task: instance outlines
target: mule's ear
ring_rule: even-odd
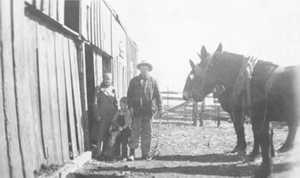
[[[195,66],[194,62],[190,59],[189,62],[191,66],[192,70],[194,70]]]
[[[220,42],[216,51],[218,52],[222,52],[223,51],[223,47],[221,43]]]
[[[197,54],[200,59],[201,61],[202,59],[201,55],[198,51]]]
[[[204,45],[203,47],[202,45],[200,58],[203,60],[205,60],[209,55],[209,54],[206,49]]]

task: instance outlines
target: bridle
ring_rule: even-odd
[[[205,84],[206,86],[207,80],[207,75],[210,70],[210,74],[212,70],[213,72],[212,68],[214,68],[217,63],[218,60],[215,58],[214,57],[215,54],[212,56],[207,57],[207,62],[204,67],[203,71],[202,71],[198,68],[201,68],[197,65],[193,71],[195,77],[200,77],[201,84],[200,85],[200,92],[202,96],[204,89]]]

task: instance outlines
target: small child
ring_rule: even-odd
[[[131,127],[132,121],[131,114],[128,108],[127,102],[127,98],[126,97],[122,97],[120,100],[120,109],[115,115],[112,121],[112,125],[119,131],[118,137],[117,135],[114,147],[114,152],[116,157],[121,158],[124,160],[127,160],[128,154],[128,140],[131,134]],[[122,147],[122,150],[119,148]]]

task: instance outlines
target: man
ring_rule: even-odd
[[[139,139],[141,136],[141,143],[142,159],[150,160],[151,158],[149,154],[150,150],[151,142],[151,124],[153,115],[156,111],[156,107],[159,116],[161,116],[162,110],[162,104],[160,94],[156,80],[150,76],[150,72],[153,68],[151,64],[145,61],[143,61],[136,66],[140,70],[140,74],[132,79],[130,82],[127,95],[128,101],[128,106],[133,117],[132,130],[132,134],[130,140],[130,153],[129,160],[134,160],[135,156],[135,149],[137,149],[139,145]]]

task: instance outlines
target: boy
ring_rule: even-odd
[[[126,97],[122,97],[120,101],[120,109],[115,115],[112,121],[113,129],[113,130],[117,131],[115,130],[119,131],[118,135],[117,135],[114,147],[114,152],[116,157],[118,158],[122,158],[123,160],[127,160],[128,154],[128,140],[131,134],[131,127],[132,121],[131,114],[128,108],[127,102],[127,98]],[[122,147],[122,150],[119,148]]]

